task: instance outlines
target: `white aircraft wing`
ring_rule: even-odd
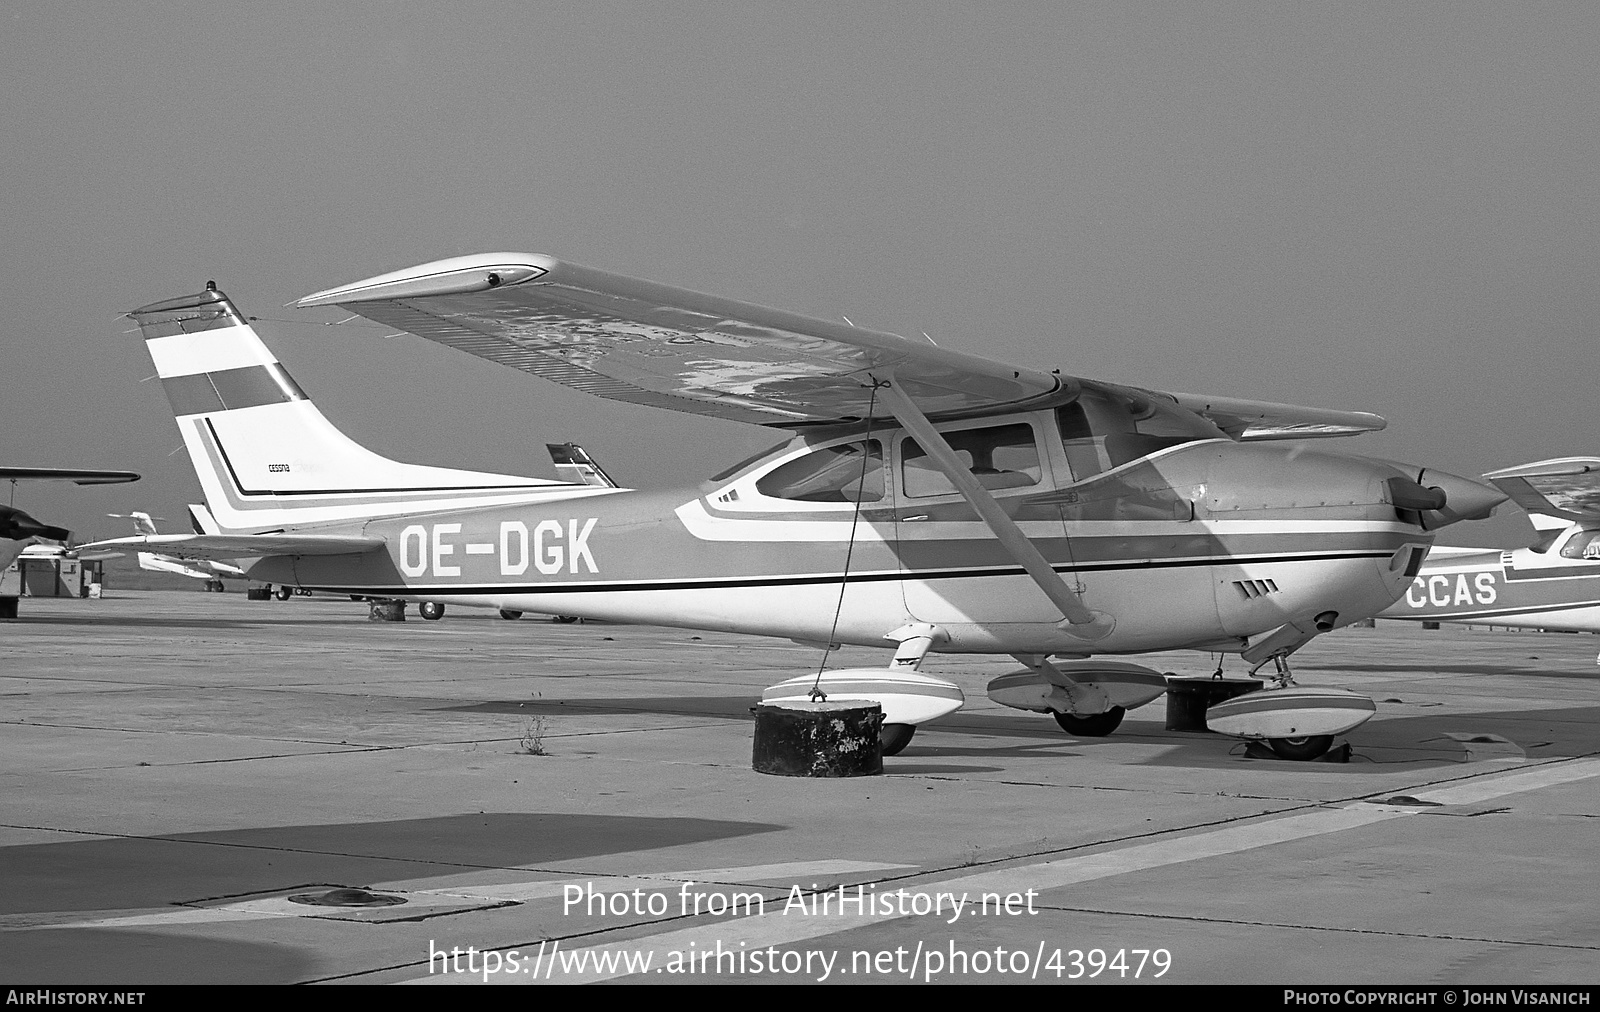
[[[129,547],[157,552],[182,558],[217,559],[276,556],[317,556],[359,554],[378,550],[386,544],[384,538],[360,536],[292,534],[231,535],[172,534],[168,535],[140,535],[97,542],[81,547],[95,550],[116,547]]]
[[[338,306],[389,326],[606,398],[778,427],[860,419],[866,412],[872,380],[892,378],[927,415],[983,414],[1022,408],[1058,396],[1065,401],[1078,382],[1071,377],[1005,364],[897,336],[604,272],[539,255],[500,252],[432,262],[319,292],[297,301],[299,307]],[[1236,438],[1291,438],[1346,434],[1383,428],[1384,420],[1372,414],[1311,409],[1241,400],[1165,394],[1166,398],[1207,416]]]
[[[1543,514],[1585,524],[1590,527],[1600,526],[1600,458],[1571,457],[1543,461],[1488,473],[1483,476],[1531,514]]]
[[[128,471],[63,468],[0,467],[0,480],[70,480],[82,485],[119,483],[137,481],[141,476],[137,473]]]

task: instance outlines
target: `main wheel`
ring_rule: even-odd
[[[554,622],[562,624],[571,624],[579,621],[579,616],[574,616],[556,615],[552,617]]]
[[[1280,738],[1268,739],[1268,744],[1272,751],[1283,759],[1299,761],[1313,760],[1325,754],[1331,747],[1334,739],[1332,735],[1316,735],[1292,738]]]
[[[916,730],[916,725],[895,723],[882,725],[880,732],[881,754],[885,756],[893,756],[899,754],[911,742]]]
[[[431,601],[424,601],[419,604],[419,613],[425,620],[437,620],[443,617],[445,610],[445,606],[443,603]]]
[[[1060,727],[1070,734],[1082,737],[1102,737],[1110,735],[1120,724],[1126,712],[1124,707],[1117,706],[1100,714],[1084,716],[1054,712],[1053,716]]]
[[[509,609],[499,609],[499,615],[502,619],[509,620],[516,620],[522,618],[523,612]]]
[[[273,593],[277,600],[282,601],[288,601],[294,590],[289,586],[279,585]]]

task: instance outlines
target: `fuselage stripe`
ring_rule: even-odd
[[[348,586],[311,588],[336,593],[393,594],[397,596],[476,596],[630,592],[672,590],[688,590],[820,585],[841,583],[926,582],[932,580],[1022,576],[1026,572],[1019,566],[980,569],[913,571],[843,574],[749,578],[709,578],[687,580],[526,584],[450,585]],[[1059,573],[1083,573],[1143,569],[1160,569],[1251,564],[1307,562],[1367,558],[1388,559],[1391,553],[1351,552],[1261,557],[1232,557],[1214,560],[1147,561],[1094,565],[1052,567]]]

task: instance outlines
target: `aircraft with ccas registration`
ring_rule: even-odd
[[[1600,633],[1600,457],[1571,457],[1543,461],[1488,473],[1484,477],[1526,510],[1540,535],[1532,546],[1509,550],[1435,549],[1403,596],[1380,616],[1385,618],[1562,631]]]
[[[205,494],[200,533],[114,540],[189,558],[242,558],[252,580],[351,594],[774,636],[819,644],[898,645],[888,666],[810,674],[768,689],[765,699],[803,698],[813,690],[883,703],[885,754],[902,749],[916,726],[961,706],[960,687],[917,670],[929,652],[1009,653],[1025,666],[990,682],[991,699],[1050,714],[1071,734],[1110,734],[1126,711],[1166,691],[1160,673],[1113,657],[1180,648],[1238,653],[1256,668],[1275,661],[1277,684],[1227,725],[1291,758],[1312,758],[1373,713],[1373,701],[1350,692],[1292,686],[1287,657],[1319,634],[1380,612],[1408,588],[1441,526],[1486,515],[1504,496],[1493,488],[1445,472],[1283,442],[1375,431],[1386,423],[1374,414],[1149,390],[1014,366],[904,338],[613,274],[540,255],[498,253],[435,261],[315,293],[296,305],[340,309],[603,398],[788,430],[786,441],[687,490],[643,491],[407,464],[371,453],[329,423],[216,285],[134,310]]]

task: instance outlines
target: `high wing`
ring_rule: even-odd
[[[854,420],[866,416],[873,382],[892,378],[929,417],[997,413],[1073,396],[1079,381],[1069,376],[1011,366],[902,337],[599,271],[543,255],[498,252],[436,261],[316,293],[296,302],[299,307],[339,306],[383,324],[606,398],[782,428]],[[1381,430],[1385,421],[1373,414],[1301,408],[1255,401],[1145,391],[1203,415],[1236,439],[1301,438]]]
[[[1230,436],[1241,441],[1338,437],[1383,429],[1387,422],[1380,416],[1370,413],[1321,409],[1233,398],[1214,397],[1180,393],[1162,394],[1151,391],[1154,395],[1170,397],[1180,406],[1205,417]]]
[[[0,467],[0,480],[70,480],[81,485],[119,483],[137,481],[141,476],[137,473],[129,471],[61,468]]]
[[[359,536],[292,534],[233,535],[173,535],[142,535],[101,541],[86,545],[81,549],[104,549],[116,546],[156,551],[177,557],[216,560],[252,557],[281,556],[320,556],[360,554],[378,550],[386,544],[384,538]]]
[[[1580,523],[1592,528],[1600,525],[1600,458],[1571,457],[1548,460],[1488,473],[1483,476],[1531,514],[1542,514]]]

